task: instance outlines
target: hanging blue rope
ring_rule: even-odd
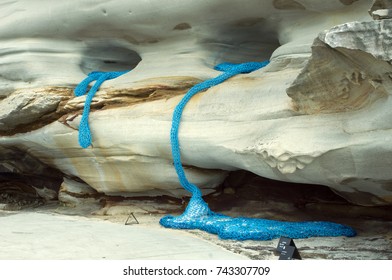
[[[81,96],[86,94],[88,87],[91,82],[96,81],[94,85],[89,90],[85,101],[84,108],[82,116],[79,127],[79,143],[81,147],[86,148],[90,146],[92,141],[91,136],[91,132],[89,126],[88,121],[90,110],[91,103],[94,96],[104,81],[116,78],[130,71],[110,72],[105,72],[95,71],[90,73],[89,73],[87,78],[85,78],[82,82],[78,84],[74,91],[75,96]]]
[[[199,188],[187,180],[181,161],[180,146],[178,136],[181,118],[184,109],[189,100],[196,94],[213,86],[217,85],[238,74],[250,73],[267,65],[270,62],[253,62],[238,64],[224,63],[216,66],[215,69],[224,72],[215,78],[207,80],[192,87],[185,95],[176,107],[173,113],[171,132],[170,136],[174,166],[180,182],[182,186],[192,194],[191,199],[184,213],[178,217],[170,216],[163,217],[159,223],[165,227],[180,229],[199,229],[211,233],[216,234],[223,239],[248,240],[269,240],[283,236],[291,238],[304,238],[318,236],[356,236],[355,231],[350,227],[334,223],[326,222],[289,222],[240,217],[234,218],[212,212],[203,198]]]
[[[232,77],[240,73],[249,73],[265,66],[269,63],[267,62],[250,62],[237,65],[229,63],[218,64],[214,69],[220,71],[225,71],[224,73],[215,78],[207,80],[196,85],[191,88],[175,108],[172,119],[172,123],[170,136],[173,161],[181,185],[195,196],[201,196],[201,193],[198,187],[190,183],[187,179],[181,162],[180,147],[178,134],[182,113],[189,100],[196,94],[202,91],[219,84]]]

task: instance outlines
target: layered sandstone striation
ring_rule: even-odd
[[[237,76],[192,98],[185,110],[179,135],[183,162],[190,181],[209,193],[222,183],[231,171],[246,170],[263,177],[281,181],[325,185],[353,203],[364,205],[384,205],[392,203],[392,117],[391,110],[392,54],[389,48],[392,42],[392,20],[386,17],[373,19],[377,11],[389,9],[389,1],[349,1],[270,0],[234,1],[94,1],[25,1],[6,2],[1,8],[0,46],[0,188],[6,183],[17,181],[37,189],[58,191],[63,180],[61,190],[72,191],[83,185],[83,193],[129,196],[161,195],[182,196],[186,193],[179,184],[172,162],[169,136],[173,109],[188,89],[198,82],[219,75],[212,67],[221,62],[271,61],[268,66],[250,74]],[[85,97],[73,97],[73,89],[91,70],[116,71],[133,70],[116,79],[105,82],[93,101],[90,118],[93,140],[91,148],[83,149],[78,145],[78,128]],[[26,168],[26,159],[33,161],[37,169]],[[27,176],[38,178],[42,181],[21,180]]]

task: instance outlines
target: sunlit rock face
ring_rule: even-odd
[[[68,180],[85,183],[100,193],[125,196],[166,194],[180,196],[187,194],[179,184],[172,162],[169,137],[173,109],[190,87],[201,81],[219,75],[212,67],[221,62],[271,61],[268,66],[250,74],[239,75],[192,98],[185,110],[179,135],[183,162],[190,181],[209,193],[222,183],[230,171],[247,170],[264,177],[283,181],[326,185],[353,203],[365,205],[392,204],[392,120],[390,99],[392,72],[391,60],[392,20],[374,16],[389,8],[389,1],[348,0],[332,1],[297,0],[201,1],[30,1],[24,0],[2,4],[0,35],[0,148],[36,159],[42,167],[37,175],[47,168],[55,169]],[[93,140],[91,148],[81,149],[78,143],[78,128],[85,97],[73,97],[73,89],[91,71],[131,70],[117,79],[105,82],[93,101],[90,122]],[[11,174],[25,165],[22,160],[0,153],[0,172]]]

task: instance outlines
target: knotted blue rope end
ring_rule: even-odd
[[[79,136],[78,138],[79,144],[82,148],[86,148],[90,146],[91,144],[91,134],[88,122],[86,121],[81,121],[79,127]]]

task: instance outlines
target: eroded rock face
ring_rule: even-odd
[[[92,5],[90,1],[79,1],[77,9],[66,2],[51,1],[35,6],[29,1],[16,1],[4,5],[0,13],[7,14],[0,29],[0,147],[25,152],[46,165],[58,170],[68,178],[76,178],[101,193],[125,196],[166,194],[180,196],[187,194],[179,183],[172,164],[169,136],[173,109],[187,90],[196,83],[220,74],[211,67],[220,62],[236,62],[271,60],[269,66],[250,74],[240,75],[195,96],[186,107],[180,131],[182,158],[190,181],[209,193],[221,184],[230,171],[243,169],[268,178],[283,181],[327,185],[353,203],[368,205],[392,204],[390,161],[392,155],[390,102],[391,82],[391,20],[373,21],[368,12],[372,3],[364,0],[352,1],[248,1],[244,3],[234,1],[183,2],[179,4],[172,1],[104,1]],[[73,89],[91,70],[115,71],[134,69],[117,79],[106,82],[94,98],[90,120],[93,142],[88,149],[79,148],[77,139],[80,114],[86,97],[73,97]],[[7,158],[0,154],[0,160],[7,162]]]
[[[306,113],[333,113],[358,110],[369,106],[378,100],[387,98],[392,89],[392,74],[391,70],[392,52],[388,47],[392,42],[392,20],[368,22],[354,22],[340,25],[320,34],[313,44],[313,54],[308,63],[293,83],[287,90],[288,95],[292,98],[294,105],[299,112]]]

